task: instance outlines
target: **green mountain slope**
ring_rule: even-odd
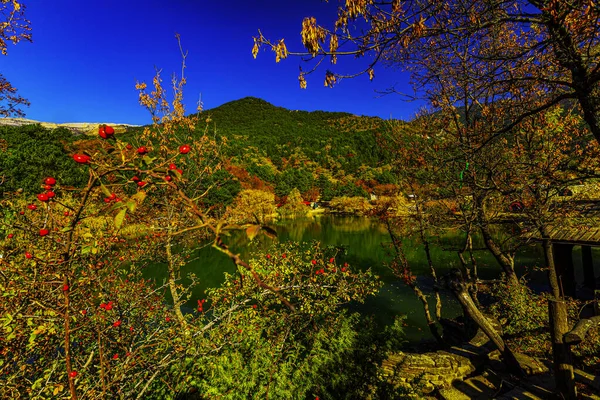
[[[285,160],[301,155],[327,169],[341,168],[353,174],[362,164],[375,167],[386,163],[388,157],[376,144],[376,136],[384,126],[384,120],[372,117],[358,117],[348,113],[315,111],[311,112],[291,110],[275,106],[261,99],[248,97],[230,102],[202,113],[203,120],[209,118],[215,124],[217,135],[228,138],[229,154],[233,156],[241,156],[250,149],[256,149],[264,156],[270,158],[277,167],[285,167]]]

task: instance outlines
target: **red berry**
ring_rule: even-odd
[[[72,371],[69,373],[69,377],[74,378],[76,377],[78,373],[76,371]]]
[[[183,174],[183,170],[179,169],[176,169],[177,173],[178,171],[181,176]]]
[[[38,200],[43,202],[47,202],[49,199],[49,197],[47,193],[41,193],[37,195]]]
[[[181,154],[185,154],[189,153],[191,149],[189,145],[185,144],[187,145],[181,145],[179,148],[180,155]]]
[[[39,234],[41,236],[45,236],[49,234],[49,230],[47,229],[40,229]]]
[[[10,239],[14,237],[14,234],[11,233],[6,236]]]
[[[169,165],[169,169],[172,170],[176,170],[177,168],[176,164],[172,163],[170,164]]]
[[[140,178],[136,176],[134,176],[130,179],[135,182],[136,182],[140,180]]]
[[[139,148],[138,146],[137,152],[138,154],[143,155],[147,154],[148,153],[148,149],[144,146],[140,146]]]
[[[44,185],[44,189],[48,191],[52,190],[52,186],[50,185]]]
[[[70,215],[68,211],[65,211],[64,214],[64,216],[69,216]]]
[[[288,256],[285,254],[286,253],[282,254],[282,258],[286,258]]]
[[[270,253],[269,255],[268,253],[266,256],[267,259],[270,259],[271,257]]]
[[[118,359],[119,355],[118,357],[118,354],[115,353],[112,358],[115,360]]]
[[[146,185],[148,183],[144,181],[138,181],[137,184],[140,187],[142,187]]]
[[[172,181],[172,177],[168,175],[164,177],[164,180],[168,182]]]
[[[69,290],[69,286],[68,284],[64,284],[63,287],[63,291],[65,292]]]
[[[48,191],[47,193],[46,191],[46,195],[50,200],[50,198],[54,198],[55,197],[55,193],[52,191]]]
[[[118,320],[113,323],[113,327],[119,327],[121,324],[122,323],[121,320]]]
[[[32,254],[28,252],[27,253],[26,251],[25,256],[27,259],[31,259],[32,258]]]
[[[333,257],[329,259],[330,264],[331,263],[334,263],[335,259]]]
[[[74,154],[73,157],[74,161],[78,162],[76,163],[84,164],[89,163],[91,157],[87,155],[83,154]]]
[[[130,144],[127,144],[126,147],[129,151],[130,150],[134,147]]]
[[[26,213],[24,211],[20,211],[20,215],[24,215]]]
[[[112,200],[115,200],[116,198],[116,194],[114,193],[110,193],[112,194],[108,197]]]
[[[38,207],[34,204],[30,204],[26,207],[31,210],[36,210],[37,208]]]
[[[105,130],[106,135],[114,135],[115,132],[113,127],[109,126],[105,126],[104,130]]]
[[[108,197],[106,198],[104,198],[104,202],[106,203],[110,203],[111,201],[112,200]]]
[[[102,139],[107,139],[108,137],[108,135],[107,135],[104,127],[100,127],[98,132],[100,137],[104,138]]]
[[[314,259],[310,261],[312,262],[311,263],[314,265],[318,264],[316,263],[318,262]]]
[[[56,184],[56,179],[52,177],[48,177],[44,179],[44,184],[52,186]]]

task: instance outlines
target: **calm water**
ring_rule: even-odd
[[[354,307],[364,314],[374,314],[379,322],[386,324],[392,322],[395,315],[403,314],[407,316],[408,326],[404,329],[408,340],[415,341],[431,337],[424,318],[421,304],[412,291],[384,265],[391,259],[389,252],[381,243],[389,243],[389,237],[384,225],[377,220],[361,217],[324,215],[309,218],[281,221],[275,227],[278,233],[278,240],[301,242],[319,241],[324,245],[344,246],[346,254],[336,259],[338,263],[348,262],[353,268],[372,269],[383,281],[384,285],[378,295],[369,299],[365,304]],[[195,290],[192,297],[194,305],[196,300],[202,298],[205,288],[219,285],[223,280],[225,272],[233,273],[235,269],[230,259],[208,246],[196,251],[191,262],[182,268],[182,277],[191,272],[197,276],[201,283]],[[460,264],[456,251],[442,250],[462,246],[463,237],[457,232],[431,239],[438,244],[432,247],[432,257],[439,276]],[[423,247],[418,241],[406,237],[403,242],[404,251],[413,271],[417,275],[419,286],[427,293],[431,293],[433,281],[430,277]],[[543,265],[543,254],[539,246],[524,247],[517,256],[516,263],[520,275],[527,273],[535,288],[543,290],[546,284],[546,272],[537,272],[534,267]],[[247,259],[252,251],[266,249],[273,240],[262,235],[250,243],[242,233],[226,238],[233,251],[238,252]],[[483,279],[493,279],[499,276],[500,268],[492,257],[485,251],[476,251],[479,277]],[[450,293],[442,292],[444,317],[454,317],[461,313],[459,306]],[[145,275],[162,281],[166,275],[164,265],[153,265],[146,269]],[[577,247],[574,256],[577,274],[581,274],[581,268],[576,267],[582,262],[580,252]],[[600,251],[594,250],[595,268],[600,272]],[[479,248],[482,244],[474,243],[474,247]],[[578,276],[579,283],[583,277]]]

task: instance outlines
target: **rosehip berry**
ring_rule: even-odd
[[[85,164],[89,163],[91,157],[87,155],[83,154],[74,154],[73,157],[74,161],[81,164]]]
[[[134,147],[130,144],[127,144],[126,147],[129,151],[130,150]]]
[[[63,291],[65,292],[69,290],[69,285],[65,284],[63,286]]]
[[[55,178],[51,177],[47,177],[44,181],[44,184],[52,186],[56,184],[56,182]]]
[[[117,196],[116,195],[115,193],[110,193],[112,194],[108,197],[112,200],[115,200]]]
[[[69,373],[69,377],[74,378],[76,377],[78,373],[76,371],[72,371]]]
[[[119,327],[121,324],[122,323],[121,320],[118,320],[113,323],[113,327]]]
[[[26,207],[30,210],[36,210],[37,208],[38,207],[34,204],[30,204]]]
[[[270,259],[271,257],[270,253],[269,255],[268,253],[266,256],[267,259]]]
[[[46,194],[46,196],[50,199],[55,197],[55,193],[52,191],[48,191]]]
[[[114,359],[112,360],[117,360],[119,358],[118,354],[115,353],[112,358]]]
[[[172,170],[176,170],[177,168],[176,164],[172,163],[170,164],[169,165],[169,169]]]
[[[41,193],[37,195],[38,200],[42,202],[47,202],[49,199],[49,197],[47,193]]]
[[[105,131],[106,135],[114,135],[115,132],[113,127],[109,126],[105,126]]]
[[[137,152],[140,155],[144,155],[148,153],[148,151],[147,147],[143,146],[139,146],[141,147],[138,147]]]
[[[40,229],[39,234],[41,236],[45,236],[49,234],[49,230],[47,229]]]
[[[105,198],[104,199],[105,204],[106,203],[110,203],[111,201],[111,199],[107,197]]]
[[[25,256],[27,259],[31,259],[32,258],[32,254],[28,252],[27,253],[26,251]]]
[[[316,265],[317,263],[318,262],[314,259],[312,260],[311,261],[312,265]]]
[[[180,155],[181,154],[185,154],[189,153],[191,149],[189,145],[185,144],[187,145],[181,145],[179,148]]]
[[[330,264],[331,263],[334,263],[335,259],[333,257],[329,259]]]
[[[142,187],[146,185],[148,183],[144,181],[138,181],[137,183],[138,187]]]
[[[172,177],[168,175],[167,174],[164,178],[164,180],[168,182],[172,181]]]
[[[183,170],[179,169],[176,169],[176,170],[181,176],[183,174]]]
[[[50,185],[44,185],[44,189],[48,191],[51,190],[52,190],[52,186]]]
[[[24,211],[19,211],[21,212],[18,214],[23,215],[26,213]]]
[[[71,214],[67,211],[65,211],[64,214],[64,216],[68,216]]]
[[[140,180],[140,178],[136,176],[134,176],[130,179],[135,182],[136,182]]]
[[[8,238],[10,239],[14,237],[14,234],[11,233],[7,235],[7,239]]]

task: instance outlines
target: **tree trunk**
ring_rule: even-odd
[[[564,301],[558,301],[553,299],[549,299],[549,314],[553,352],[553,366],[557,390],[564,399],[576,399],[577,395],[574,378],[571,352],[569,344],[564,342],[564,336],[569,330],[567,319],[567,309]]]
[[[421,240],[424,244],[424,248],[430,272],[434,281],[433,287],[435,299],[435,311],[436,317],[439,322],[442,316],[441,312],[442,308],[441,298],[439,293],[439,289],[438,280],[435,268],[432,259],[430,250],[429,241],[426,236],[425,232],[425,228],[423,212],[421,207],[417,201],[417,210],[419,217],[419,231]]]
[[[573,391],[575,390],[574,383],[573,369],[571,360],[570,347],[563,342],[564,335],[569,331],[566,306],[561,300],[563,295],[559,282],[556,270],[555,259],[553,246],[545,226],[541,226],[540,230],[544,252],[544,256],[548,267],[548,276],[554,299],[549,299],[549,320],[553,352],[554,368],[554,375],[559,393],[566,399],[572,399],[577,398]]]
[[[167,257],[168,275],[168,283],[170,292],[172,296],[173,302],[173,308],[176,316],[179,323],[182,328],[186,326],[187,324],[181,310],[181,297],[178,291],[176,281],[178,279],[179,269],[173,256],[171,247],[172,245],[170,232],[165,245]]]
[[[505,343],[502,338],[483,314],[479,310],[473,301],[468,291],[460,270],[454,269],[451,273],[448,285],[462,306],[466,314],[472,319],[494,344],[502,354],[504,361],[511,372],[519,376],[524,376],[523,370],[510,349]]]

